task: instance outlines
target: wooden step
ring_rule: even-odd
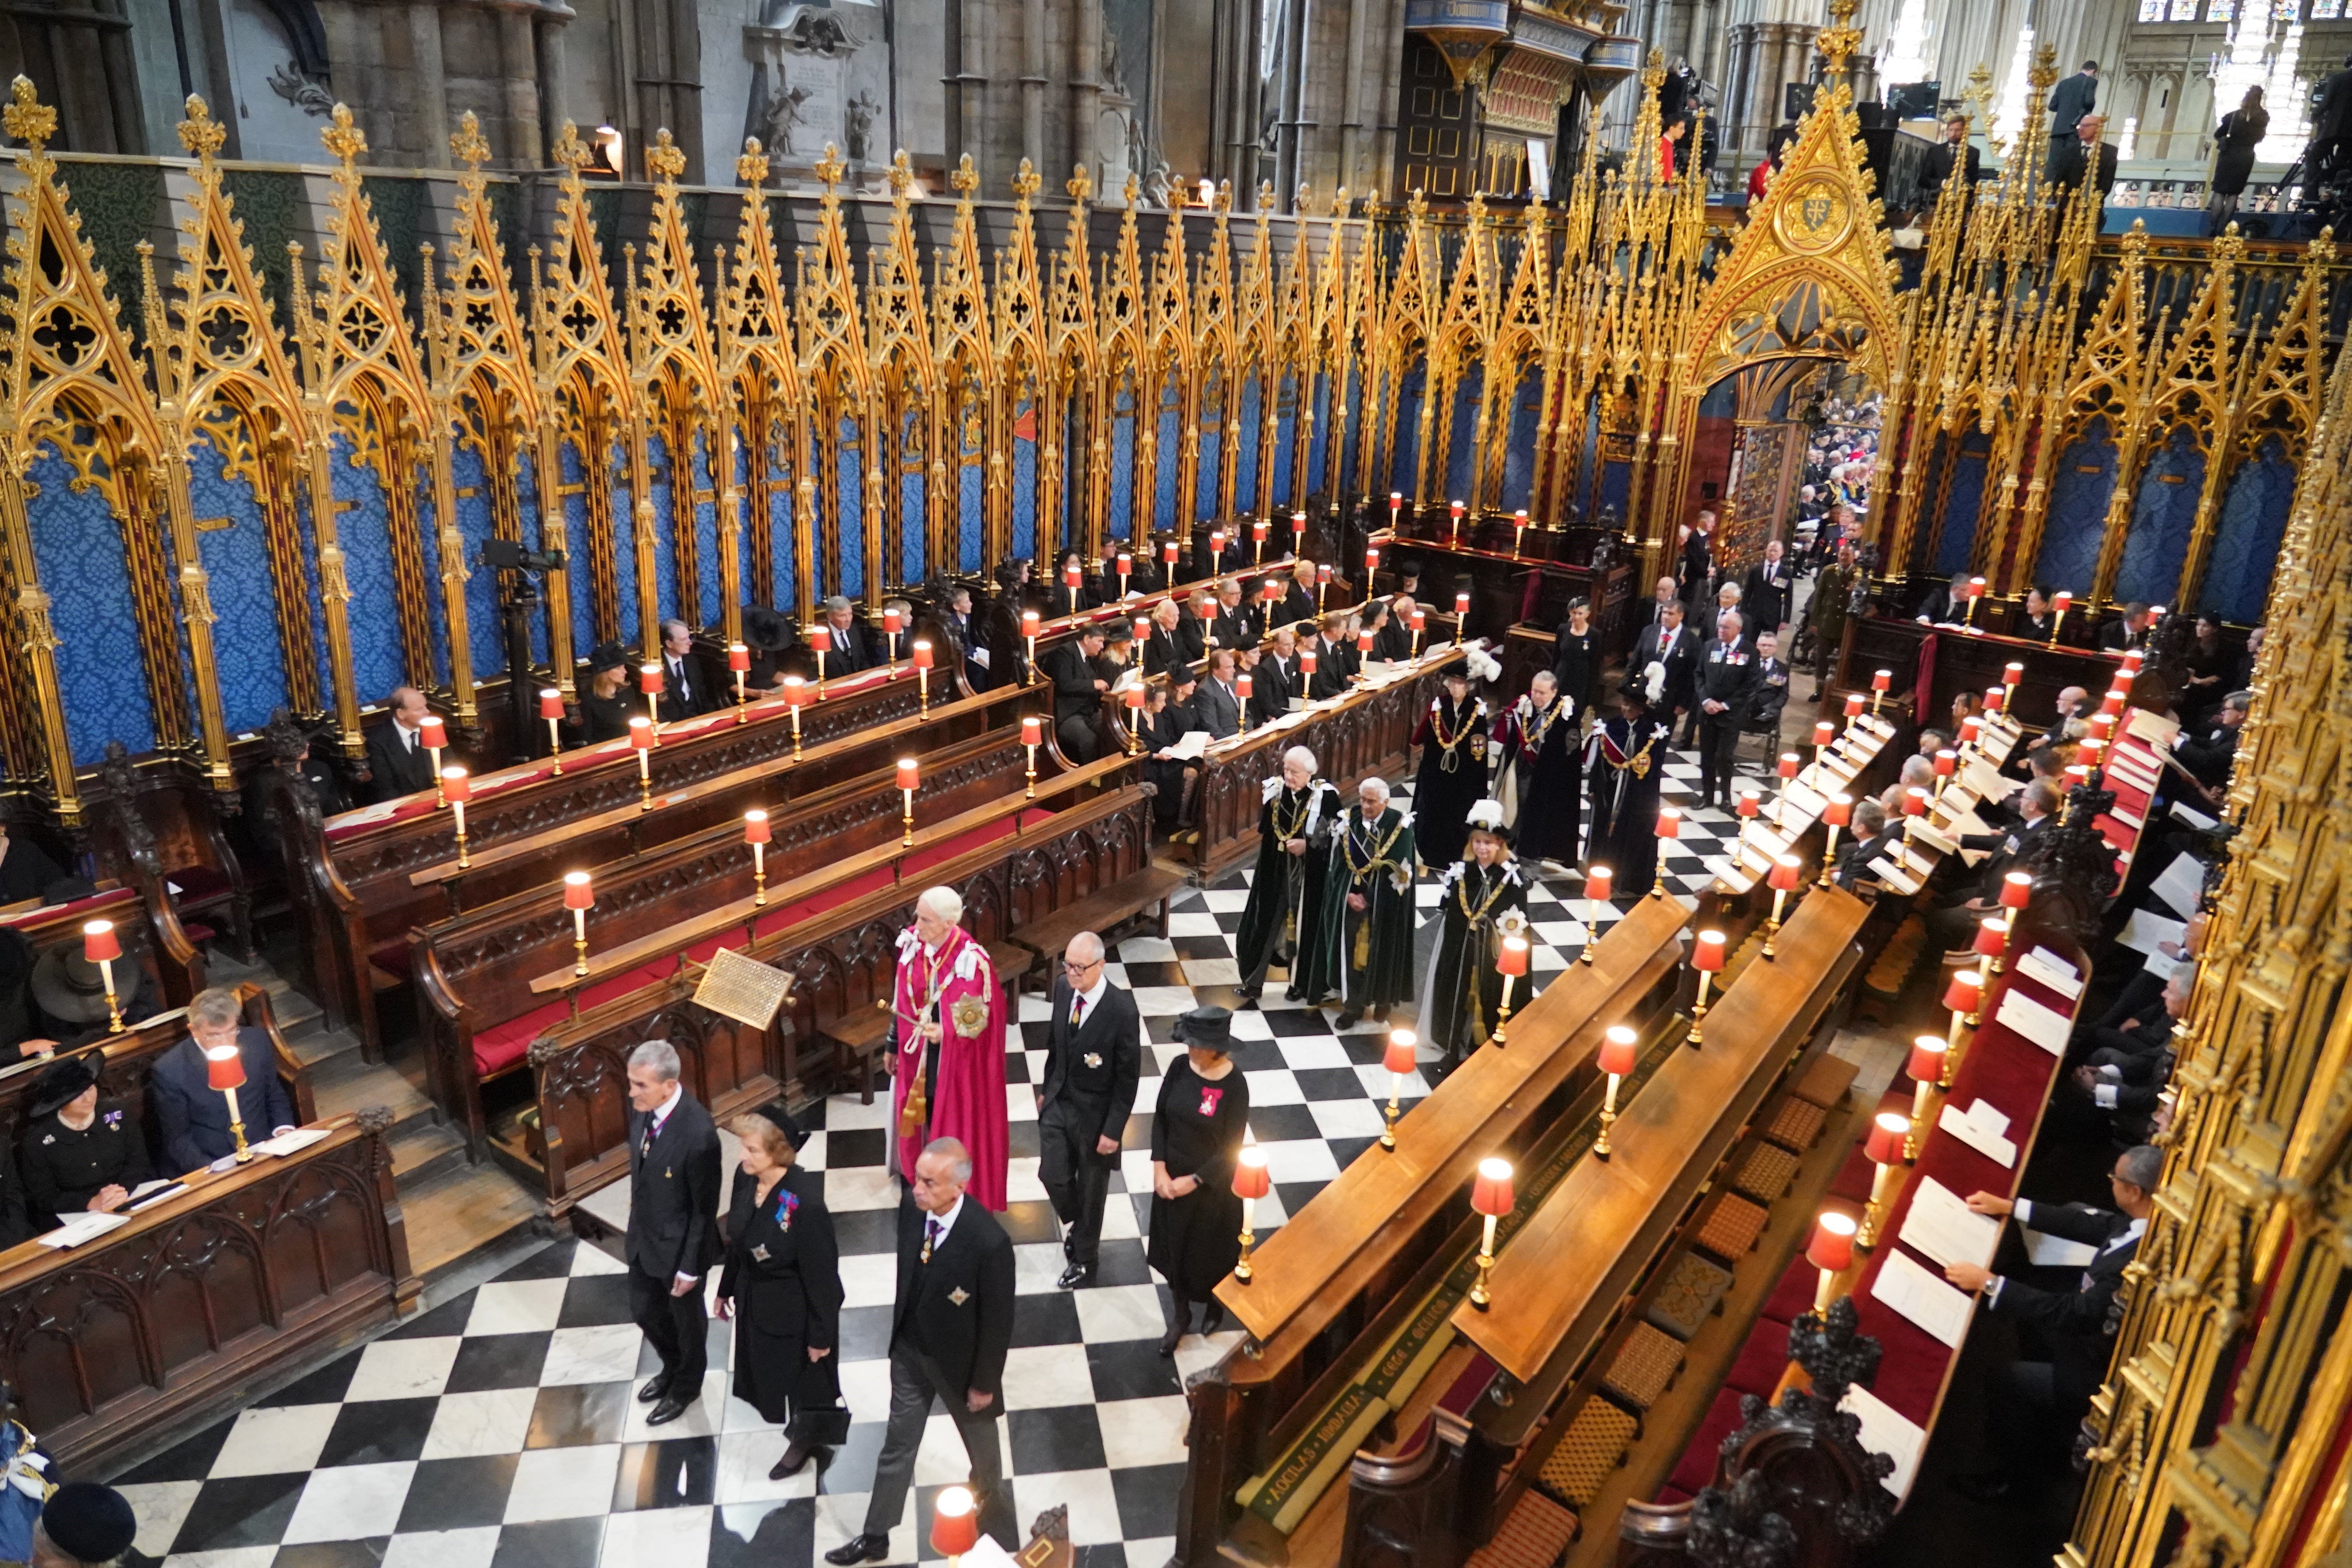
[[[390,1143],[394,1178],[403,1192],[466,1162],[465,1141],[454,1129],[434,1121],[418,1121],[394,1133]]]
[[[532,1194],[494,1164],[467,1165],[461,1163],[411,1184],[402,1182],[401,1201],[412,1268],[428,1285],[530,1226],[545,1226],[542,1203]]]
[[[393,1130],[395,1134],[420,1121],[437,1122],[440,1113],[428,1097],[407,1076],[389,1065],[367,1063],[354,1050],[326,1058],[306,1075],[313,1088],[318,1113],[322,1119],[378,1105],[393,1114]]]

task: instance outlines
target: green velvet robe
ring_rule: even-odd
[[[1324,879],[1325,910],[1305,967],[1304,994],[1311,1003],[1334,995],[1347,1012],[1359,1013],[1408,1000],[1412,994],[1413,893],[1414,844],[1411,816],[1391,805],[1368,825],[1359,805],[1350,805],[1344,811],[1332,839]],[[1368,907],[1360,912],[1347,907],[1349,892],[1364,894]]]

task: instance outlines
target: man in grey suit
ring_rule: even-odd
[[[1230,649],[1220,647],[1212,650],[1208,661],[1208,677],[1201,684],[1194,697],[1194,706],[1203,727],[1219,741],[1238,734],[1242,725],[1241,703],[1234,681],[1234,653]]]
[[[1072,1289],[1092,1282],[1097,1268],[1099,1237],[1109,1182],[1139,1083],[1141,1032],[1136,1003],[1129,991],[1108,983],[1105,945],[1097,933],[1084,931],[1071,938],[1052,990],[1045,1068],[1039,1095],[1040,1177],[1059,1219],[1068,1227],[1062,1245],[1068,1266],[1056,1283]]]

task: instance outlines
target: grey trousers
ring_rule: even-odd
[[[935,1397],[944,1405],[964,1444],[971,1464],[971,1480],[982,1531],[1010,1551],[1017,1549],[1013,1502],[1005,1479],[998,1418],[1002,1416],[1002,1394],[989,1411],[976,1415],[966,1408],[964,1390],[942,1387],[935,1365],[910,1346],[894,1342],[889,1355],[891,1396],[884,1440],[877,1460],[864,1530],[867,1534],[886,1534],[903,1519],[921,1437]],[[919,1521],[919,1541],[928,1539],[929,1521]]]

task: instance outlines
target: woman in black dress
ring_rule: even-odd
[[[1630,680],[1621,698],[1621,713],[1595,728],[1588,748],[1587,771],[1591,782],[1593,813],[1588,837],[1588,863],[1612,867],[1614,889],[1626,898],[1638,898],[1652,889],[1658,859],[1657,823],[1664,770],[1671,738],[1671,710],[1661,719],[1643,691]]]
[[[1580,731],[1591,721],[1599,690],[1601,659],[1597,637],[1591,627],[1590,600],[1580,595],[1570,601],[1567,620],[1557,634],[1554,672],[1559,694],[1571,708],[1570,716]]]
[[[1471,807],[1487,795],[1489,721],[1484,701],[1473,693],[1473,669],[1457,664],[1445,669],[1442,691],[1421,718],[1412,740],[1422,748],[1412,802],[1417,851],[1423,866],[1437,870],[1461,858],[1467,837],[1467,816]],[[1478,664],[1483,657],[1474,648],[1469,663]]]
[[[1232,1192],[1234,1170],[1246,1133],[1247,1082],[1230,1058],[1230,1014],[1226,1008],[1204,1005],[1181,1017],[1176,1037],[1188,1047],[1188,1056],[1166,1068],[1155,1110],[1150,1148],[1154,1193],[1146,1259],[1168,1280],[1172,1297],[1169,1328],[1159,1347],[1169,1357],[1191,1326],[1192,1302],[1207,1303],[1200,1331],[1206,1336],[1223,1326],[1223,1311],[1212,1292],[1238,1262],[1242,1201]]]
[[[1164,834],[1191,826],[1192,798],[1200,764],[1170,756],[1169,752],[1189,731],[1204,728],[1192,705],[1198,678],[1190,667],[1180,663],[1171,667],[1166,683],[1147,688],[1147,704],[1140,717],[1144,778],[1156,787],[1153,807],[1155,825]]]
[[[12,904],[39,898],[44,889],[67,875],[58,863],[29,839],[11,837],[5,823],[0,823],[0,905]]]
[[[781,1102],[772,1102],[732,1124],[741,1145],[741,1165],[733,1177],[726,1226],[727,1246],[717,1295],[719,1315],[736,1322],[733,1393],[770,1421],[783,1425],[787,1447],[769,1477],[780,1480],[802,1470],[814,1452],[846,1441],[850,1415],[841,1401],[835,1350],[843,1291],[834,1224],[823,1200],[823,1175],[800,1172],[793,1164],[806,1135]]]
[[[99,1079],[103,1053],[91,1049],[45,1067],[35,1085],[31,1120],[22,1136],[19,1156],[26,1212],[36,1233],[44,1232],[81,1212],[114,1212],[129,1202],[131,1194],[152,1173],[140,1126],[118,1102],[99,1099]]]
[[[2238,655],[2222,642],[2221,623],[2215,616],[2201,614],[2196,618],[2194,638],[2184,654],[2186,675],[2176,706],[2184,729],[2200,728],[2219,708],[2237,670]]]
[[[642,704],[632,705],[626,688],[627,658],[619,643],[608,642],[598,647],[590,656],[590,679],[579,691],[579,705],[584,744],[591,745],[628,737],[628,721],[633,712],[644,712]]]

